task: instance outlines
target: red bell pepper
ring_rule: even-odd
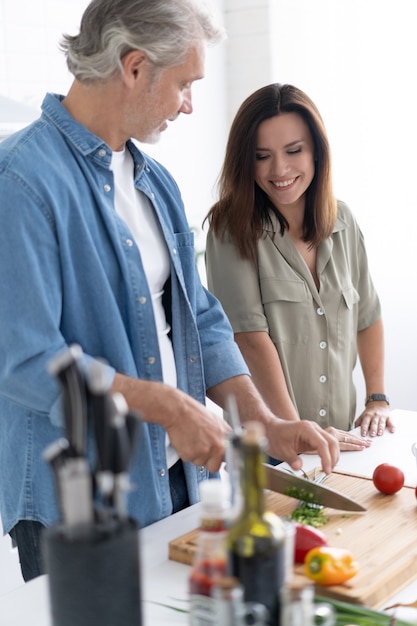
[[[317,529],[309,525],[304,525],[299,523],[295,523],[295,535],[294,540],[295,544],[294,548],[294,561],[297,563],[304,563],[305,556],[311,549],[320,546],[327,546],[328,544],[325,535]]]

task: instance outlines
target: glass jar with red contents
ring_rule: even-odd
[[[210,479],[200,484],[201,509],[201,520],[194,562],[189,579],[190,605],[190,622],[192,626],[206,626],[210,624],[215,624],[216,612],[215,602],[211,595],[213,586],[226,575],[227,567],[227,517],[229,508],[224,485],[219,479]]]

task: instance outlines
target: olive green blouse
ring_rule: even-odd
[[[268,332],[279,354],[291,398],[301,418],[313,420],[324,427],[333,426],[344,430],[351,427],[356,411],[356,391],[351,377],[357,358],[357,332],[370,326],[381,317],[380,303],[369,272],[363,236],[348,206],[338,201],[338,215],[332,235],[319,246],[317,253],[317,269],[320,285],[319,291],[307,266],[287,232],[282,237],[277,217],[271,213],[273,228],[266,226],[257,246],[257,265],[241,258],[237,249],[227,238],[222,242],[209,230],[207,238],[206,257],[208,287],[220,300],[235,332],[264,331]]]

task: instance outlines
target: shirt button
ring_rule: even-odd
[[[327,377],[325,375],[321,375],[319,378],[319,380],[321,383],[325,383],[327,381]]]
[[[166,471],[165,469],[161,469],[159,473],[161,477],[164,477],[166,475]]]
[[[151,192],[150,195],[151,199],[154,199],[155,198],[155,194]]]
[[[191,362],[189,363],[194,363],[196,361],[196,357],[194,356],[190,356],[189,361]]]
[[[325,315],[324,314],[324,310],[320,307],[318,307],[316,311],[319,316]]]
[[[175,256],[177,253],[177,249],[175,248],[174,247],[172,251]]]
[[[148,361],[148,364],[154,364],[156,360],[155,357],[149,357],[147,361]]]
[[[109,184],[105,184],[104,187],[103,186],[105,192],[107,193],[111,191],[111,186]]]
[[[133,241],[130,239],[126,239],[126,244],[128,247],[132,247],[133,245]]]
[[[102,157],[106,156],[106,150],[102,148],[102,149],[99,150],[99,156]]]
[[[144,296],[140,297],[139,296],[138,300],[140,304],[146,304],[147,300],[148,299]]]
[[[199,472],[200,474],[204,473],[206,469],[205,466],[199,466]]]
[[[321,349],[325,349],[327,347],[327,343],[325,341],[321,341],[319,344],[319,346]]]
[[[325,417],[327,413],[328,412],[324,409],[320,409],[319,414],[320,417]]]

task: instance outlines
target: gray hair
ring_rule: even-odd
[[[122,71],[121,59],[131,50],[142,50],[157,69],[181,64],[190,48],[193,44],[204,39],[208,44],[220,42],[225,36],[224,29],[215,21],[214,17],[202,0],[92,0],[83,14],[79,34],[75,36],[64,34],[60,47],[66,56],[69,70],[80,82],[87,82],[110,79],[117,71]]]

